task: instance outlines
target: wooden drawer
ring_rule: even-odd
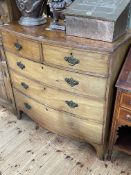
[[[94,53],[89,51],[77,50],[70,48],[65,48],[56,46],[46,45],[44,43],[43,48],[44,59],[45,63],[53,65],[62,66],[66,68],[71,69],[76,71],[80,71],[84,73],[99,74],[97,75],[107,76],[108,74],[108,55],[106,55],[98,53]]]
[[[118,118],[123,120],[127,122],[131,125],[131,111],[121,108],[120,107],[119,112]]]
[[[82,120],[74,117],[70,114],[65,112],[60,112],[56,110],[52,109],[33,100],[24,95],[23,95],[16,90],[14,90],[15,100],[16,98],[16,103],[18,111],[23,111],[35,121],[39,123],[41,126],[46,128],[54,132],[59,133],[63,135],[73,136],[78,138],[82,139],[95,143],[101,144],[102,142],[102,131],[103,125],[99,124],[90,123],[90,122],[86,120]]]
[[[58,69],[48,66],[33,62],[26,59],[21,58],[14,55],[8,52],[6,52],[6,55],[8,60],[8,64],[10,68],[28,77],[39,81],[48,85],[52,87],[56,87],[56,88],[65,90],[71,92],[83,95],[86,95],[99,98],[105,98],[106,84],[107,79],[105,78],[96,77],[87,75],[84,75],[67,71],[62,70]]]
[[[93,120],[98,122],[103,123],[104,107],[104,101],[98,101],[93,99],[80,97],[66,92],[55,89],[45,86],[44,86],[37,82],[33,81],[11,71],[11,78],[13,83],[13,87],[19,90],[26,95],[36,100],[42,104],[45,104],[51,107],[60,111],[65,111],[76,115],[77,117],[87,119]]]
[[[131,94],[128,94],[122,93],[121,98],[120,104],[121,106],[130,110],[131,110]]]
[[[33,40],[27,39],[23,37],[19,37],[10,33],[6,32],[4,33],[3,31],[2,35],[3,37],[3,41],[5,49],[10,51],[14,53],[24,57],[32,60],[37,62],[41,62],[42,58],[42,54],[41,45],[39,42]]]

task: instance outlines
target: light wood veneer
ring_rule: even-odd
[[[21,114],[24,112],[30,117],[42,126],[60,134],[78,138],[87,141],[94,146],[97,151],[98,156],[102,159],[105,153],[107,147],[110,122],[111,120],[112,108],[114,89],[114,85],[119,72],[122,65],[129,46],[131,43],[131,33],[127,33],[114,43],[108,43],[100,41],[95,41],[87,39],[67,36],[62,32],[45,30],[48,28],[48,24],[43,26],[31,28],[27,27],[23,27],[15,23],[10,25],[5,28],[1,28],[6,57],[11,78],[16,105],[18,113],[18,118],[21,118]],[[20,50],[16,50],[13,44],[17,41],[23,46]]]

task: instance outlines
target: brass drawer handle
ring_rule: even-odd
[[[17,42],[18,43],[14,43],[15,48],[19,51],[22,49],[22,45]]]
[[[31,107],[28,103],[24,103],[24,105],[29,111],[31,108]]]
[[[26,83],[22,82],[21,85],[24,89],[28,89],[29,87]]]
[[[70,108],[74,108],[78,107],[78,104],[72,101],[65,101],[65,102]]]
[[[127,114],[126,117],[127,120],[131,122],[131,115]]]
[[[73,56],[71,52],[70,56],[66,57],[64,57],[65,61],[67,61],[70,65],[71,66],[75,66],[75,65],[80,63],[80,61]]]
[[[17,66],[21,69],[23,69],[21,70],[25,69],[25,65],[20,62],[17,62]]]
[[[80,85],[78,84],[80,83],[72,78],[65,78],[65,81],[72,87],[77,86],[75,85]]]

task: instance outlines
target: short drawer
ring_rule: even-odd
[[[41,62],[42,58],[42,53],[41,44],[39,42],[32,40],[22,37],[17,36],[7,32],[3,33],[5,32],[2,33],[3,38],[3,42],[5,49],[10,51],[21,56],[32,60],[37,62]]]
[[[122,93],[121,98],[120,104],[121,106],[130,110],[131,110],[131,95],[129,94]]]
[[[107,76],[108,74],[108,55],[104,54],[97,53],[88,51],[81,50],[77,50],[70,48],[66,48],[62,47],[54,46],[43,44],[43,49],[44,59],[45,63],[53,65],[62,66],[66,68],[71,69],[75,71],[79,71],[86,74],[86,73],[89,74],[89,73],[97,75]]]
[[[89,98],[84,98],[79,96],[73,95],[67,92],[58,90],[56,89],[41,85],[41,84],[35,81],[33,81],[17,74],[15,72],[11,71],[11,78],[13,83],[13,87],[17,89],[26,95],[36,100],[42,104],[47,104],[45,105],[50,106],[55,109],[61,111],[65,111],[76,115],[76,117],[80,118],[93,120],[100,123],[103,123],[104,109],[104,100],[96,100]]]
[[[17,110],[21,112],[23,111],[25,113],[29,116],[35,121],[39,123],[42,127],[46,128],[54,132],[64,135],[76,137],[90,142],[93,143],[101,144],[102,142],[102,135],[103,125],[99,124],[96,124],[92,122],[90,122],[86,120],[82,120],[78,118],[73,117],[71,114],[63,112],[60,112],[56,110],[52,109],[33,100],[24,95],[23,95],[16,90],[14,90],[14,93],[16,101]]]
[[[119,112],[118,118],[123,120],[130,123],[128,124],[131,124],[131,111],[121,108],[120,107]]]
[[[74,93],[82,95],[105,99],[106,85],[107,79],[105,78],[97,77],[75,73],[68,71],[63,70],[51,67],[52,66],[47,66],[43,64],[36,63],[20,57],[15,56],[15,55],[8,52],[8,54],[6,51],[6,54],[8,62],[9,67],[14,70],[29,78],[37,80],[43,83],[52,87],[56,87],[56,88],[60,89]]]

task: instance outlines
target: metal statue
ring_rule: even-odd
[[[65,18],[64,14],[61,12],[72,3],[72,0],[48,0],[49,8],[50,6],[50,11],[52,12],[53,16],[53,22],[50,26],[51,29],[56,29],[65,30],[65,25],[60,23],[59,21],[62,20],[66,19]]]

